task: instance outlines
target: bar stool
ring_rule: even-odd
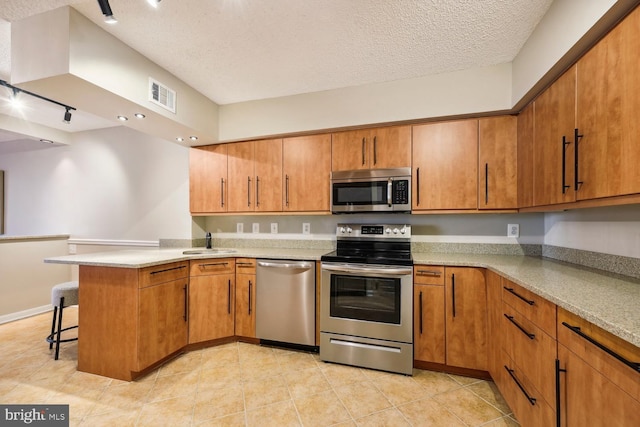
[[[78,328],[78,325],[67,327],[62,329],[63,308],[78,304],[78,292],[79,286],[78,281],[71,281],[69,282],[61,283],[54,286],[51,294],[53,310],[53,316],[51,333],[46,339],[49,344],[49,349],[53,348],[54,342],[56,346],[55,353],[55,360],[58,360],[60,343],[79,340],[76,338],[61,339],[61,333],[71,329]]]

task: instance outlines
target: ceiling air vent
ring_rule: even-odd
[[[154,103],[161,106],[166,109],[176,114],[176,92],[165,85],[152,78],[149,78],[149,100]]]

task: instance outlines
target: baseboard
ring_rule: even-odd
[[[53,310],[51,305],[42,306],[33,308],[26,310],[21,311],[0,316],[0,324],[8,323],[14,321],[22,319],[44,313]]]

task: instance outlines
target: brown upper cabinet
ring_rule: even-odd
[[[411,126],[397,126],[371,129],[340,132],[332,134],[332,142],[331,171],[337,171],[367,169],[398,168],[411,166]]]
[[[268,140],[252,141],[228,144],[228,212],[276,212],[282,210],[282,140],[278,139]]]
[[[198,147],[190,148],[190,210],[192,214],[199,214],[225,212],[227,211],[227,144]]]
[[[478,119],[433,123],[413,126],[412,171],[412,207],[413,211],[430,210],[466,210],[478,208],[477,198],[478,190]]]
[[[500,116],[479,119],[479,144],[478,209],[514,209],[518,208],[517,159],[517,118],[513,116]]]
[[[518,207],[528,207],[533,206],[533,151],[534,129],[534,103],[531,103],[521,111],[517,118],[517,173],[518,195]]]
[[[315,135],[289,138],[283,139],[283,212],[317,212],[326,213],[330,211],[330,183],[331,161],[331,134]]]

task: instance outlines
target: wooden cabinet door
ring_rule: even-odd
[[[445,364],[445,339],[444,286],[430,285],[414,285],[414,359],[422,361]]]
[[[535,100],[533,168],[534,188],[533,201],[535,206],[550,205],[575,201],[573,163],[575,144],[574,140],[575,120],[576,68],[574,65]]]
[[[485,278],[483,269],[447,267],[445,271],[445,299],[446,321],[446,361],[447,365],[479,370],[487,370],[487,311]]]
[[[228,158],[228,212],[239,212],[254,211],[255,207],[254,180],[254,141],[243,142],[227,144],[228,150],[227,154]]]
[[[577,128],[582,136],[578,141],[577,198],[581,200],[612,196],[640,193],[640,144],[637,139],[640,132],[638,117],[640,109],[640,78],[638,56],[640,49],[640,9],[636,9],[577,62]]]
[[[613,426],[630,427],[640,425],[640,402],[623,391],[605,375],[594,368],[563,345],[558,342],[558,359],[560,363],[560,368],[566,370],[560,374],[561,381],[560,404],[561,426],[582,426],[605,427]],[[629,371],[629,375],[640,376],[640,374]],[[594,351],[599,351],[594,347]]]
[[[235,335],[243,337],[248,337],[255,338],[255,328],[256,330],[255,318],[256,276],[251,274],[236,274],[236,294],[235,303],[236,307],[235,316]]]
[[[283,139],[283,173],[284,177],[283,188],[283,210],[291,212],[330,212],[330,179],[331,157],[331,135],[327,134],[289,138]]]
[[[517,118],[513,116],[500,116],[498,117],[483,118],[479,120],[479,133],[478,142],[479,150],[478,209],[514,209],[518,207],[517,158]]]
[[[187,345],[188,331],[187,302],[188,280],[187,278],[139,289],[139,309],[138,358],[138,370],[142,370],[169,355],[176,352]]]
[[[331,143],[331,171],[337,171],[367,169],[369,168],[369,156],[368,141],[370,138],[370,132],[367,130],[357,130],[353,131],[339,132],[331,135],[332,142]]]
[[[234,336],[235,305],[234,301],[235,295],[235,274],[221,274],[213,275],[191,276],[189,286],[189,343],[196,343],[221,338]]]
[[[477,209],[478,124],[478,120],[464,120],[413,126],[413,140],[412,157],[413,161],[412,188],[412,202],[413,210],[438,210]]]
[[[283,199],[282,194],[282,139],[274,139],[268,140],[255,141],[254,150],[255,190],[255,211],[260,212],[281,212]]]
[[[531,103],[522,110],[517,119],[517,172],[518,194],[518,207],[528,207],[533,206],[533,192],[534,188],[533,173],[534,163],[533,156],[534,134],[534,115],[535,103]]]
[[[369,169],[395,168],[411,167],[411,126],[397,126],[395,127],[389,127],[372,129],[368,143],[369,155]]]
[[[227,194],[227,145],[222,144],[202,147],[195,147],[190,149],[190,181],[189,185],[190,193],[190,210],[192,214],[197,214],[221,212],[226,212],[227,208],[226,198]]]

